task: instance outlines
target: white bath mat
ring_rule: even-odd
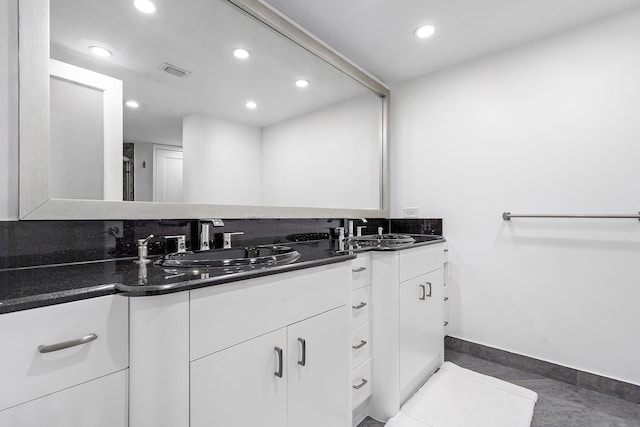
[[[447,361],[402,408],[400,412],[386,423],[386,427],[529,427],[531,423],[535,404],[538,398],[537,393],[519,386],[465,369]]]

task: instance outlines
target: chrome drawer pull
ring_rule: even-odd
[[[362,379],[360,384],[358,385],[353,385],[352,387],[357,390],[360,389],[365,386],[368,382],[368,380],[364,379]]]
[[[352,306],[353,309],[357,310],[361,309],[367,305],[367,303],[365,302],[359,302],[361,303],[355,306]]]
[[[95,333],[91,333],[83,337],[76,339],[54,344],[50,345],[42,345],[38,346],[38,351],[41,353],[48,353],[53,352],[72,347],[85,344],[94,341],[99,337]]]
[[[302,347],[301,360],[298,361],[298,364],[302,366],[305,366],[306,364],[306,340],[302,338],[298,338],[298,342],[300,343]]]
[[[283,374],[283,352],[282,348],[278,347],[273,347],[276,352],[278,359],[278,370],[273,374],[276,376],[280,378],[282,378]]]
[[[425,282],[425,284],[423,285],[419,285],[422,291],[422,296],[418,298],[421,300],[426,300],[426,297],[431,297],[432,295],[432,286],[431,282]],[[427,285],[429,289],[427,293],[427,291],[426,289]]]
[[[368,268],[364,267],[358,267],[360,268],[352,269],[353,274],[354,273],[357,273],[365,271]]]
[[[360,344],[352,346],[353,349],[356,350],[360,349],[361,348],[367,344],[367,341],[361,339]]]

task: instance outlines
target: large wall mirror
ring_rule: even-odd
[[[187,0],[158,2],[154,11],[136,9],[134,0],[20,0],[20,215],[22,219],[106,219],[240,217],[379,217],[388,215],[388,89],[257,0]]]

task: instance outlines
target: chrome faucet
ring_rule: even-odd
[[[231,236],[234,235],[242,235],[245,233],[243,232],[230,232],[228,233],[223,233],[223,248],[230,248],[232,247],[231,242]]]
[[[215,227],[220,227],[224,226],[224,222],[220,219],[213,219],[209,220],[200,220],[200,245],[199,250],[210,250],[210,227],[211,225]]]
[[[133,262],[140,264],[145,264],[151,262],[147,257],[148,253],[148,242],[155,236],[151,233],[147,238],[143,239],[138,239],[137,242],[138,255],[138,259]]]
[[[353,237],[354,235],[354,220],[348,220],[347,225],[348,223],[348,233],[347,237]],[[362,229],[367,228],[366,226],[357,226],[356,229],[357,236],[361,236],[362,234]],[[363,222],[362,223],[366,224],[367,222],[366,218],[362,218],[358,219]]]

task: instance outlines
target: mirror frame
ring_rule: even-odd
[[[139,219],[256,218],[387,218],[390,212],[389,121],[389,104],[390,92],[387,87],[278,12],[257,0],[224,0],[323,60],[380,96],[382,106],[380,180],[380,205],[378,209],[358,209],[190,204],[132,201],[110,201],[96,200],[54,199],[49,196],[50,124],[49,62],[50,52],[50,39],[49,0],[19,0],[18,10],[19,28],[19,181],[19,216],[21,220],[110,220]]]

